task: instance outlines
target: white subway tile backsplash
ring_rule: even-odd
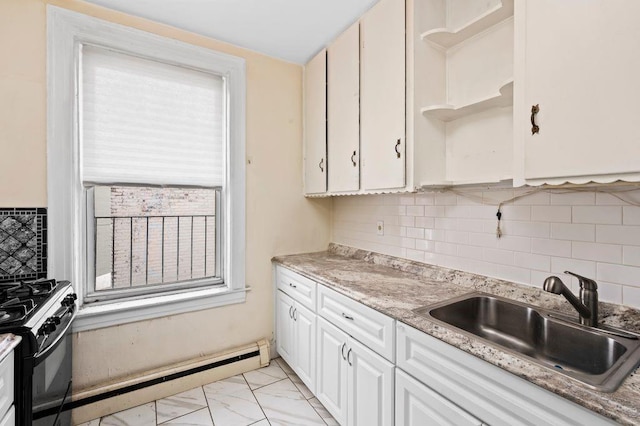
[[[469,242],[469,233],[462,231],[457,231],[447,230],[445,234],[445,241],[452,243],[464,244],[468,244]]]
[[[413,206],[406,206],[406,215],[411,216],[424,216],[424,212],[425,210],[424,206],[419,206],[415,205]]]
[[[519,221],[515,222],[505,221],[505,228],[509,234],[519,236],[546,238],[550,238],[550,223],[546,222],[529,222]]]
[[[543,239],[531,238],[531,252],[534,253],[554,256],[567,257],[571,257],[571,242],[559,240]]]
[[[622,246],[622,263],[626,265],[636,266],[640,266],[640,247],[634,246]],[[621,262],[616,262],[619,263]]]
[[[476,191],[459,195],[450,192],[343,197],[335,197],[333,212],[333,240],[338,243],[392,255],[541,287],[547,276],[558,275],[576,292],[577,280],[563,274],[566,269],[598,280],[601,300],[624,304],[640,308],[640,207],[632,206],[612,195],[595,191],[563,192],[525,188]],[[501,202],[507,202],[502,208],[501,239],[496,236],[497,204]],[[619,194],[622,198],[640,202],[640,189]],[[376,223],[379,219],[385,221],[385,236],[376,235]],[[506,201],[514,196],[534,192],[515,201]]]
[[[640,225],[640,207],[634,206],[623,206],[623,225]]]
[[[575,223],[600,224],[622,224],[622,208],[618,206],[574,206],[572,209],[572,222]]]
[[[426,240],[416,240],[415,247],[418,250],[434,252],[435,251],[435,247],[436,241]]]
[[[640,287],[640,268],[631,266],[619,265],[614,264],[598,263],[597,268],[597,279],[619,284],[627,285],[635,287]]]
[[[551,223],[551,238],[554,239],[563,240],[584,241],[591,242],[595,241],[595,225],[580,224]]]
[[[640,309],[640,288],[633,287],[623,286],[622,290],[623,294],[623,299],[622,303],[625,305]]]
[[[618,284],[610,283],[602,281],[598,281],[598,296],[600,301],[608,302],[612,303],[621,304],[623,303],[623,286]]]
[[[423,239],[425,238],[425,232],[424,228],[415,228],[409,227],[407,228],[406,229],[406,236],[410,238]]]
[[[596,225],[596,242],[617,244],[630,245],[640,245],[640,226],[604,225]]]
[[[613,263],[621,263],[622,259],[622,246],[618,245],[584,242],[572,242],[572,258],[579,259]]]
[[[533,221],[556,222],[571,223],[571,206],[531,206],[531,220]]]
[[[550,201],[551,205],[595,205],[595,192],[577,192],[575,193],[550,193]]]
[[[541,255],[530,253],[515,252],[514,255],[514,265],[519,267],[541,271],[550,271],[551,260],[550,256]]]
[[[514,254],[512,251],[496,249],[488,248],[483,249],[483,260],[492,263],[503,265],[514,265]]]
[[[414,226],[416,227],[427,228],[434,228],[435,226],[435,218],[431,217],[415,217],[415,222]]]
[[[449,243],[441,242],[436,242],[435,245],[435,252],[439,254],[441,254],[455,256],[457,255],[457,245]]]

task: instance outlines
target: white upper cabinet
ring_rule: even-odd
[[[636,181],[640,180],[640,103],[636,100],[640,89],[640,27],[637,20],[640,15],[640,2],[636,0],[592,0],[586,1],[520,0],[516,5],[516,100],[515,107],[517,184],[608,182],[620,179]],[[539,128],[538,133],[532,134],[532,119]],[[532,118],[532,108],[539,105],[539,112]]]
[[[326,107],[327,98],[326,89],[326,50],[323,50],[305,66],[304,73],[304,189],[305,194],[318,194],[325,193],[327,189]]]
[[[370,190],[401,188],[405,186],[406,153],[405,124],[405,0],[380,0],[371,10],[364,15],[360,23],[361,35],[361,66],[360,70],[361,98],[360,106],[362,166],[361,181],[363,189]]]
[[[336,39],[327,49],[328,133],[327,138],[329,171],[328,180],[328,192],[358,191],[359,187],[360,165],[360,130],[359,126],[360,100],[360,42],[359,23],[357,22]]]

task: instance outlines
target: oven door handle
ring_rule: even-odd
[[[76,315],[76,307],[74,303],[66,309],[64,314],[57,316],[61,319],[68,314],[71,314],[63,330],[59,333],[54,342],[46,346],[45,345],[48,339],[49,335],[45,335],[44,339],[41,343],[38,352],[34,356],[34,366],[36,366],[46,358],[50,352],[54,350],[65,336],[71,326]]]

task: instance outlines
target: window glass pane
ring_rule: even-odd
[[[217,189],[99,186],[94,188],[95,236],[96,254],[95,260],[96,274],[95,292],[189,281],[218,276],[216,260],[216,195]]]

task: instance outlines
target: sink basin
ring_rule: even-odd
[[[581,325],[554,312],[530,305],[483,293],[471,293],[445,302],[417,309],[413,312],[427,317],[443,325],[493,344],[508,352],[525,358],[542,366],[575,379],[592,388],[606,392],[613,392],[640,362],[640,341],[636,335],[608,328],[594,328]]]

